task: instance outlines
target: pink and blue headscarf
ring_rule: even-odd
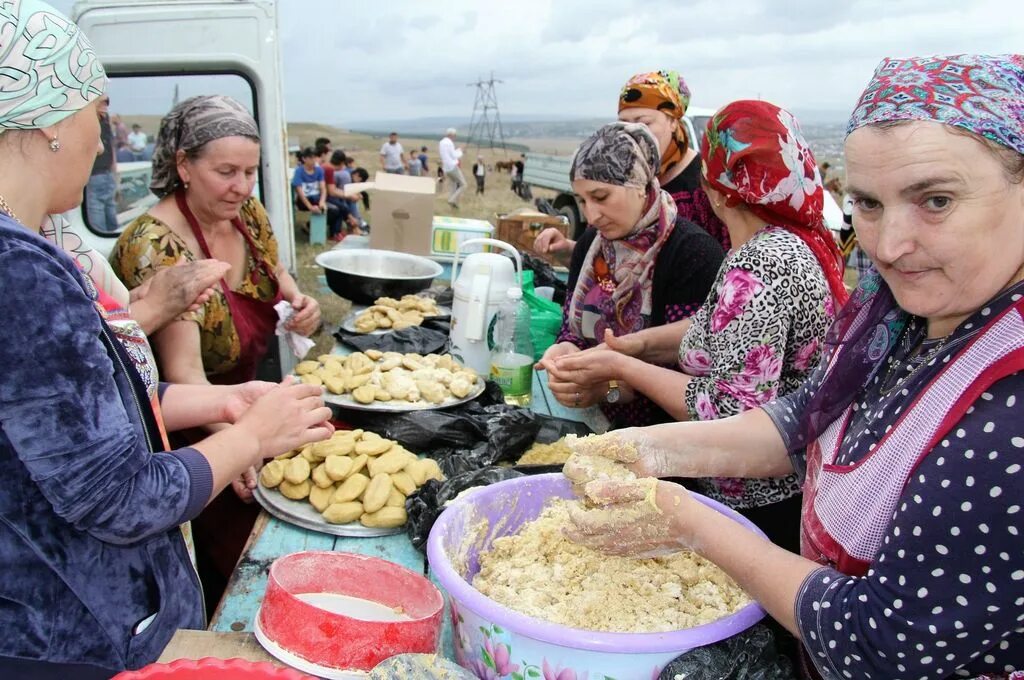
[[[882,60],[849,120],[848,133],[864,125],[900,121],[935,122],[963,129],[1024,155],[1024,56],[954,55],[956,56]],[[830,329],[826,342],[829,349],[824,361],[829,361],[837,352],[832,369],[818,389],[805,412],[806,440],[812,441],[843,412],[857,393],[869,382],[886,360],[908,319],[908,314],[899,307],[891,291],[879,274],[873,269],[863,279]]]
[[[872,79],[862,94],[848,124],[847,134],[860,127],[874,123],[897,121],[931,121],[962,128],[1024,155],[1024,55],[977,55],[963,54],[949,56],[919,57],[904,59],[885,58],[877,67]]]

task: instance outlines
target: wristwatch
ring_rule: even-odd
[[[615,404],[621,399],[621,393],[617,381],[613,380],[610,380],[608,390],[605,397],[605,401],[610,404]]]

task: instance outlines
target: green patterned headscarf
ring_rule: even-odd
[[[103,94],[106,86],[106,74],[91,44],[75,24],[48,4],[39,0],[0,0],[0,130],[11,129],[31,130],[51,126],[82,109]]]

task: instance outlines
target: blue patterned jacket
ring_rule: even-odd
[[[163,449],[141,380],[96,308],[93,289],[68,256],[5,215],[0,215],[0,550],[0,676],[7,678],[99,678],[155,661],[177,628],[203,628],[204,620],[201,591],[178,525],[198,514],[210,496],[213,480],[208,462],[194,449],[154,453]],[[147,627],[137,625],[155,615]]]

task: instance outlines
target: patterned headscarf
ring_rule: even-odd
[[[569,327],[578,338],[602,339],[604,328],[611,328],[618,334],[638,331],[649,326],[652,307],[654,269],[658,254],[674,229],[677,211],[674,201],[659,186],[655,172],[659,159],[658,143],[645,125],[617,122],[603,126],[579,147],[571,163],[570,176],[573,181],[583,179],[614,185],[644,189],[647,196],[647,209],[628,235],[618,240],[608,240],[599,234],[594,240],[585,256],[567,312]],[[601,284],[598,269],[602,260],[614,281],[614,289],[609,291],[610,303],[594,310],[592,291]]]
[[[665,70],[661,71],[640,73],[629,79],[620,92],[618,111],[630,108],[641,108],[659,111],[678,121],[684,116],[690,101],[690,92],[683,78],[676,71]],[[680,123],[676,127],[672,143],[662,156],[657,176],[663,176],[677,163],[681,160],[689,146],[684,125]]]
[[[855,108],[848,126],[849,132],[868,124],[904,120],[930,121],[960,127],[1024,154],[1024,58],[1020,55],[992,56],[976,55],[958,55],[950,57],[928,57],[882,61]],[[862,280],[830,329],[826,342],[832,367],[806,409],[806,439],[811,442],[842,413],[858,393],[884,366],[909,317],[899,306],[890,288],[873,268]]]
[[[221,95],[191,97],[175,106],[162,120],[155,145],[152,162],[151,191],[161,198],[174,193],[182,184],[177,171],[177,152],[181,150],[187,153],[198,149],[209,142],[225,137],[240,136],[260,140],[260,134],[256,122],[246,109],[234,99]]]
[[[770,224],[784,227],[807,244],[822,268],[834,299],[841,306],[849,298],[843,280],[843,263],[834,239],[825,225],[823,216],[824,190],[816,161],[794,117],[783,109],[764,101],[741,100],[726,105],[709,120],[701,151],[703,177],[713,188],[724,194],[729,206],[744,204],[754,214]]]
[[[874,123],[907,120],[937,122],[962,128],[1024,155],[1024,55],[954,55],[903,59],[885,58],[877,67],[872,79],[862,94],[848,124],[847,134],[860,127]]]
[[[82,109],[103,94],[106,86],[106,77],[103,67],[88,40],[75,24],[49,5],[39,0],[14,0],[0,4],[0,66],[2,70],[0,81],[0,129],[38,129],[53,125]]]

